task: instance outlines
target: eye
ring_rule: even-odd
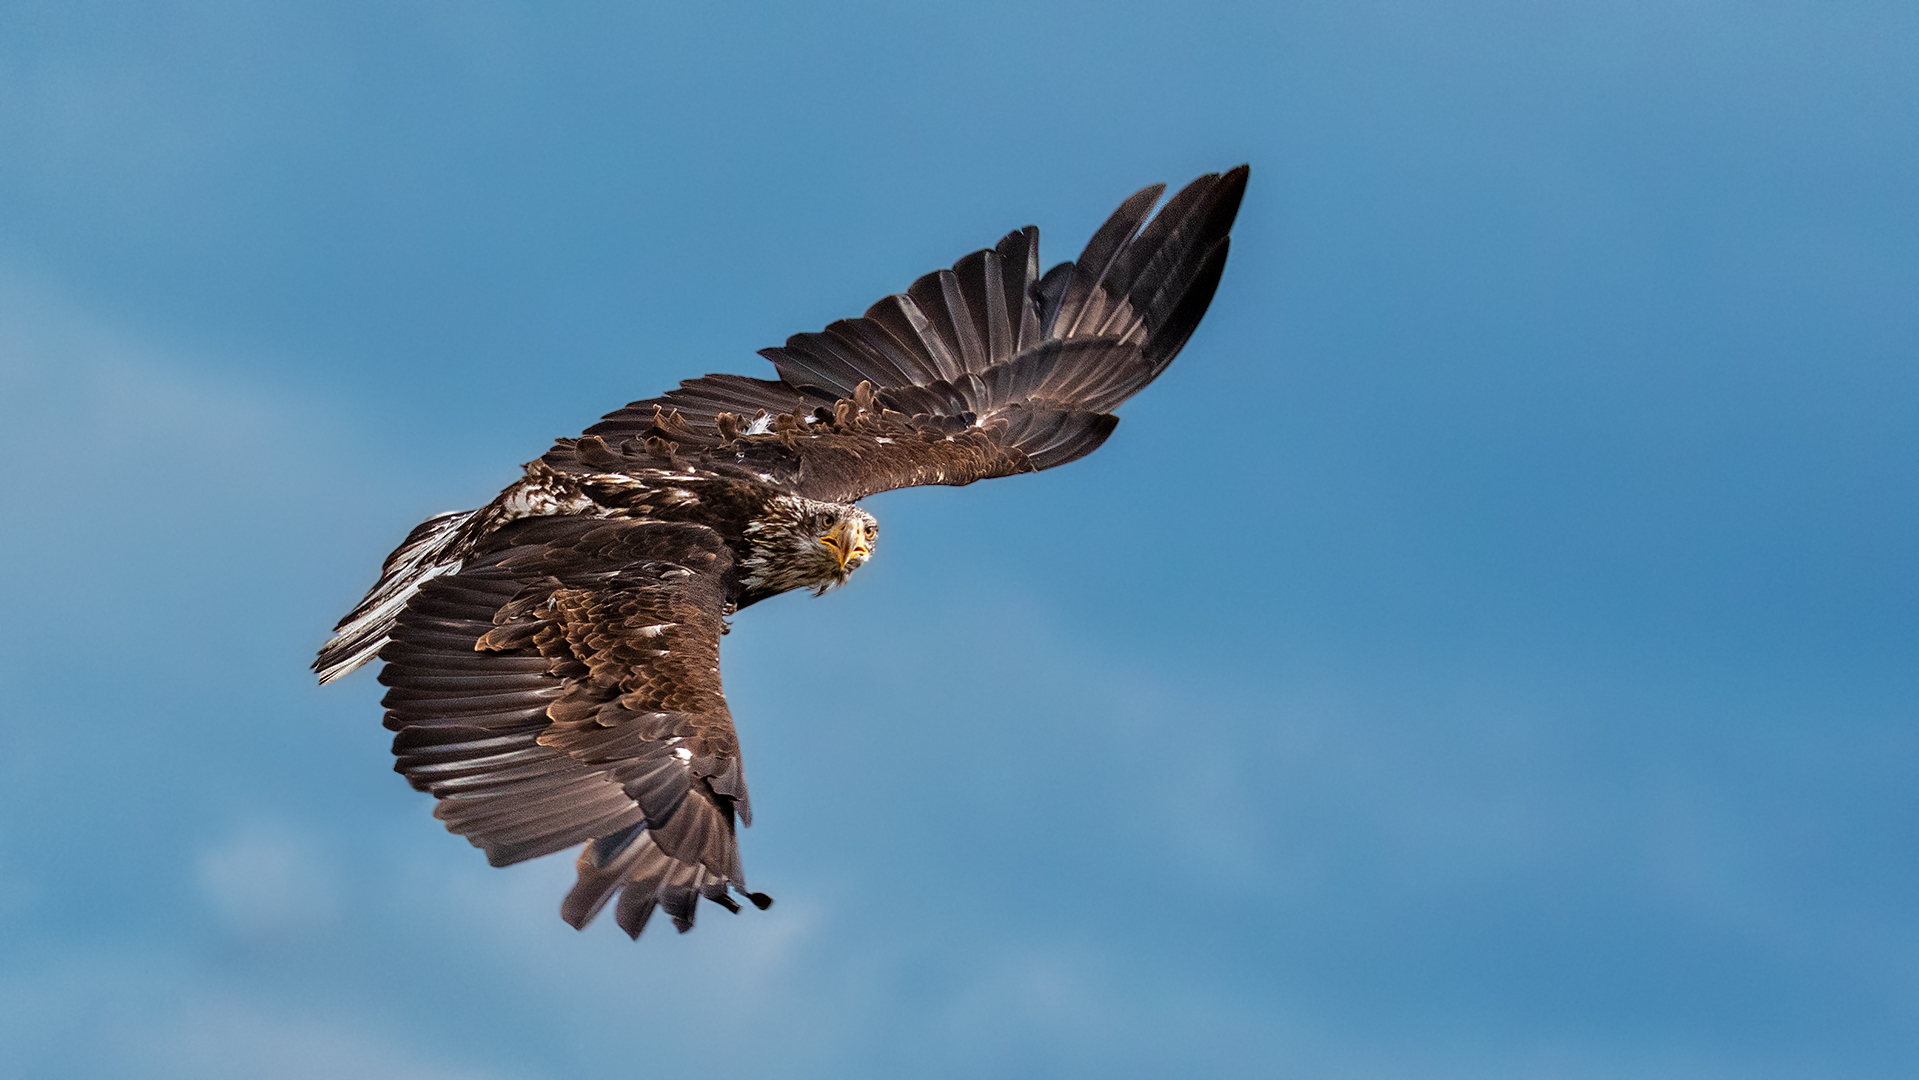
[[[874,524],[866,524],[864,527],[864,534],[867,541],[872,542],[877,536],[877,526]]]

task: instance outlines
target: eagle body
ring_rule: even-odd
[[[780,378],[709,375],[609,414],[578,437],[561,439],[488,505],[423,521],[387,559],[379,580],[339,624],[313,664],[323,684],[379,658],[397,771],[437,800],[435,815],[502,865],[579,846],[577,882],[562,903],[562,918],[581,928],[616,897],[615,921],[635,938],[658,907],[686,931],[702,897],[738,912],[736,894],[764,908],[771,900],[746,888],[735,829],[752,818],[737,739],[719,679],[719,642],[735,612],[783,591],[836,588],[873,554],[879,524],[856,502],[879,491],[925,484],[959,485],[1062,465],[1098,448],[1118,422],[1110,411],[1161,373],[1205,313],[1223,269],[1247,168],[1195,179],[1152,215],[1162,185],[1137,192],[1096,232],[1079,259],[1039,272],[1036,228],[1021,229],[850,318],[764,351]]]

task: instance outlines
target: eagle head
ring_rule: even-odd
[[[743,583],[749,591],[770,595],[798,588],[810,588],[818,595],[846,582],[851,573],[871,557],[879,528],[874,516],[853,505],[823,502],[785,495],[770,499],[765,512],[745,527],[750,550],[742,560]]]

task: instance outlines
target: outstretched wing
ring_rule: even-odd
[[[716,533],[699,525],[559,517],[520,521],[497,532],[458,572],[434,578],[408,603],[383,650],[386,724],[395,731],[396,771],[439,800],[435,814],[501,866],[587,843],[578,860],[578,883],[563,903],[562,916],[582,927],[616,894],[618,925],[636,938],[657,905],[684,931],[690,927],[701,895],[737,912],[729,887],[764,907],[769,899],[746,891],[735,836],[735,816],[751,823],[737,740],[720,685],[717,658],[732,554]]]
[[[848,502],[883,490],[928,483],[957,484],[1064,464],[1097,449],[1118,422],[1110,411],[1161,374],[1203,317],[1219,280],[1248,170],[1242,167],[1196,179],[1147,219],[1164,186],[1147,187],[1126,201],[1094,235],[1079,259],[1039,274],[1038,229],[1029,226],[877,303],[863,316],[790,338],[784,346],[761,351],[778,370],[779,381],[716,374],[685,382],[676,391],[611,412],[577,440],[561,440],[546,457],[548,465],[572,472],[654,466],[661,460],[708,473],[757,479],[812,498]]]

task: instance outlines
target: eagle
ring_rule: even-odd
[[[378,581],[336,627],[312,666],[324,685],[377,658],[397,771],[436,800],[435,816],[502,866],[583,845],[560,916],[582,930],[611,901],[619,927],[636,939],[658,908],[686,932],[701,898],[738,913],[741,898],[764,910],[772,900],[746,886],[735,829],[752,821],[741,750],[720,682],[720,640],[735,612],[785,591],[834,589],[873,556],[880,526],[858,501],[875,493],[916,485],[960,485],[1063,465],[1098,449],[1118,424],[1112,411],[1166,370],[1206,312],[1222,273],[1248,167],[1198,177],[1153,213],[1165,185],[1151,185],[1123,201],[1074,260],[1040,272],[1037,228],[1028,225],[845,320],[762,351],[777,379],[712,373],[608,414],[577,438],[561,438],[484,508],[429,517],[385,561]]]

